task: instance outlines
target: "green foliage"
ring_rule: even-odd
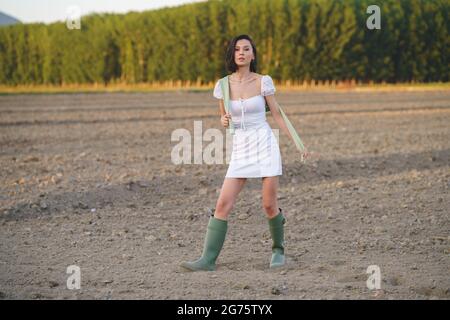
[[[385,0],[379,3],[381,11],[381,30],[370,30],[366,27],[367,7],[373,3],[369,0],[212,0],[205,2],[143,12],[132,12],[124,15],[110,14],[94,14],[82,17],[80,30],[69,30],[64,23],[14,25],[0,28],[0,84],[68,84],[124,82],[131,83],[176,80],[211,82],[227,73],[224,62],[225,50],[229,40],[238,34],[247,33],[255,40],[258,51],[258,72],[270,75],[278,80],[335,80],[352,79],[377,82],[434,81],[449,81],[449,0]]]

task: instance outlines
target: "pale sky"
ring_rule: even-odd
[[[187,3],[196,2],[201,2],[201,0],[119,0],[0,0],[0,12],[10,15],[25,23],[40,22],[49,23],[59,21],[65,21],[69,13],[67,11],[70,6],[78,6],[82,16],[94,12],[99,13],[104,12],[125,13],[129,11],[141,11],[165,7],[174,6]]]

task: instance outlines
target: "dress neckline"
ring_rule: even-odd
[[[263,96],[260,94],[258,95],[256,95],[249,98],[244,99],[232,100],[230,99],[231,102],[242,101],[250,100],[251,99],[256,97]]]
[[[231,102],[241,101],[245,101],[256,97],[262,96],[262,94],[258,94],[260,95],[256,95],[249,98],[244,99],[232,100],[230,99]],[[262,91],[263,79],[265,75],[262,75],[260,80],[261,82],[261,89]]]

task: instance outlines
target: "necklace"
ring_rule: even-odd
[[[241,79],[241,80],[236,79],[232,79],[230,78],[231,80],[235,82],[242,83],[246,81],[247,79],[251,79],[252,81],[253,77],[251,74],[249,77]]]

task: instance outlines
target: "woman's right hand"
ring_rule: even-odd
[[[231,114],[228,113],[222,116],[221,117],[221,122],[224,127],[227,128],[229,125],[231,117]]]

